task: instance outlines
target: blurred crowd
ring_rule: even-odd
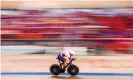
[[[22,44],[26,45],[26,44],[52,46],[74,46],[79,47],[77,46],[82,46],[90,48],[100,48],[98,49],[105,48],[111,50],[119,51],[124,52],[128,52],[131,47],[133,44],[133,9],[38,9],[34,10],[18,9],[2,9],[1,12],[1,23],[2,29],[1,27],[2,33],[1,35],[2,45],[16,45],[14,44],[22,45]]]

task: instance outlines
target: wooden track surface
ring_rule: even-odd
[[[86,76],[88,77],[84,76],[77,76],[73,77],[69,76],[40,76],[36,75],[38,76],[2,76],[2,80],[70,80],[68,79],[73,80],[133,80],[133,77],[119,77],[113,76],[115,77],[107,76],[109,77],[101,76]]]
[[[120,1],[112,0],[104,0],[106,1],[100,0],[102,1],[98,0],[97,1],[95,0],[82,0],[84,1],[80,0],[27,0],[29,1],[23,0],[18,0],[14,1],[8,0],[9,1],[2,0],[2,8],[19,8],[17,7],[22,8],[35,8],[33,9],[38,8],[74,8],[72,7],[77,8],[100,8],[115,7],[132,7],[133,2],[131,0],[129,1],[130,0],[126,1],[126,0],[124,1],[120,0],[122,1],[118,0]],[[36,5],[33,5],[34,4]]]
[[[56,61],[56,56],[38,55],[2,55],[2,72],[49,72],[49,66],[52,64],[58,63],[57,59]],[[109,62],[104,62],[106,61],[101,62],[101,64],[103,63],[109,65],[109,63],[115,65],[117,65],[117,67],[112,67],[112,68],[108,66],[102,66],[104,67],[97,66],[95,65],[99,65],[100,62],[95,61],[95,59],[97,59],[102,61],[104,59],[112,60],[112,57],[106,57],[102,56],[101,55],[100,60],[99,57],[91,56],[92,57],[86,56],[78,56],[76,61],[74,61],[74,65],[75,64],[80,68],[80,72],[117,72],[121,73],[125,72],[129,73],[133,73],[133,65],[130,63],[133,61],[132,56],[123,56],[119,58],[118,57],[114,57],[113,60],[119,60],[116,62],[111,63]],[[80,76],[80,75],[75,77],[65,76],[61,76],[43,75],[10,75],[2,75],[2,80],[35,80],[65,80],[63,79],[68,80],[68,79],[77,80],[96,80],[133,80],[133,76],[126,77],[108,76]],[[128,65],[128,67],[122,67],[118,66],[118,62],[118,61],[122,60],[121,61],[119,64],[122,63],[122,64],[126,63],[123,61],[125,60],[127,64],[125,65]],[[127,62],[126,60],[127,58],[128,60]],[[130,68],[129,66],[130,65]]]
[[[76,56],[77,60],[76,59],[73,63],[77,65],[80,69],[81,72],[104,72],[102,71],[107,72],[129,72],[127,73],[131,72],[132,74],[133,70],[133,63],[132,65],[133,60],[132,56],[128,57],[130,56],[113,57],[113,58],[109,56],[103,57],[105,56],[99,56],[101,57],[97,56],[98,57],[94,56]],[[24,71],[33,72],[37,71],[42,72],[46,71],[44,72],[49,72],[49,68],[51,64],[58,64],[58,60],[56,60],[56,56],[37,55],[2,55],[2,72],[26,72]],[[107,61],[103,60],[106,59],[107,59]],[[126,66],[123,66],[124,65]]]

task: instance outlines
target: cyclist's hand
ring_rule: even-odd
[[[72,58],[72,60],[76,60],[76,58]]]

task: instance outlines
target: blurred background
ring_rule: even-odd
[[[62,51],[67,48],[71,48],[73,50],[78,54],[76,55],[132,55],[133,53],[133,1],[78,1],[80,2],[72,1],[55,1],[51,0],[49,1],[1,1],[1,46],[2,54],[51,54],[56,55]]]

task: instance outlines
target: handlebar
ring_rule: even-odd
[[[72,58],[71,61],[77,60],[76,59],[76,58]]]

